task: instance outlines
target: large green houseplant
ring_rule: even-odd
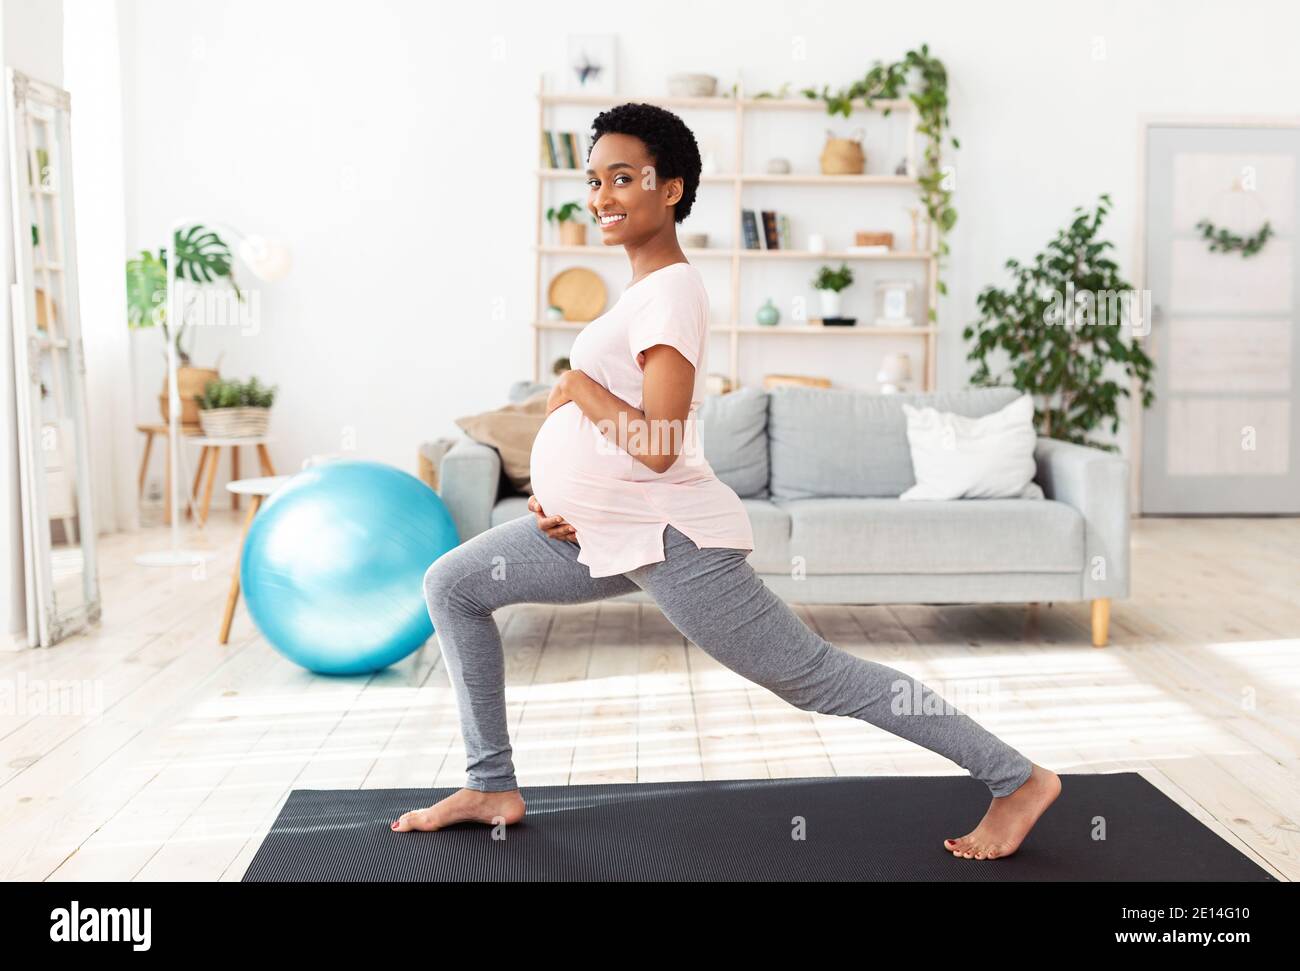
[[[1152,404],[1152,361],[1132,335],[1148,324],[1143,303],[1108,254],[1114,244],[1096,237],[1112,200],[1103,194],[1094,212],[1076,207],[1074,219],[1026,266],[1011,258],[1005,263],[1013,279],[1006,289],[989,286],[976,297],[980,318],[964,329],[964,338],[974,342],[966,357],[978,364],[970,380],[977,385],[1011,385],[1035,398],[1037,427],[1042,435],[1114,451],[1114,446],[1097,440],[1095,434],[1106,425],[1113,434],[1119,432],[1119,400],[1130,395],[1129,384],[1136,384],[1144,408]]]

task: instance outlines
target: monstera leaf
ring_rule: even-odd
[[[153,326],[156,322],[165,325],[166,280],[166,264],[150,251],[141,251],[139,258],[127,261],[126,268],[127,280],[128,326],[139,328]]]
[[[231,286],[240,301],[244,297],[235,282],[232,271],[233,259],[230,248],[217,233],[199,223],[174,231],[172,248],[177,279],[200,285],[210,284],[223,280]],[[173,340],[166,312],[169,254],[165,251],[158,252],[142,251],[139,257],[127,262],[128,325],[136,328],[160,325],[167,340]],[[190,356],[183,339],[188,329],[190,301],[185,299],[183,308],[179,309],[174,344],[182,364],[188,364]]]
[[[230,248],[216,232],[198,224],[175,231],[173,240],[177,263],[176,272],[178,277],[196,283],[209,283],[225,277],[238,292],[232,274],[232,254]]]

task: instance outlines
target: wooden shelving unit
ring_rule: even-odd
[[[729,337],[729,375],[733,388],[740,388],[739,361],[740,341],[775,336],[806,336],[828,340],[877,337],[920,342],[923,357],[919,375],[923,391],[935,388],[938,327],[930,321],[930,309],[937,306],[937,258],[935,234],[929,220],[923,220],[921,236],[922,250],[868,254],[837,251],[757,250],[729,247],[683,250],[689,260],[727,262],[730,266],[731,293],[729,323],[711,327],[712,334]],[[742,266],[750,262],[781,261],[923,264],[923,304],[914,309],[914,316],[925,324],[911,327],[782,325],[770,327],[740,323]],[[818,186],[830,191],[849,189],[861,192],[879,188],[920,187],[915,175],[918,159],[915,109],[910,101],[878,101],[869,109],[859,101],[854,107],[855,112],[881,113],[887,109],[908,117],[906,154],[910,175],[871,174],[836,176],[811,173],[779,175],[739,172],[703,174],[701,183],[731,185],[731,224],[735,239],[739,240],[746,185]],[[548,127],[548,109],[559,106],[583,106],[598,110],[629,101],[655,104],[666,108],[730,112],[734,117],[735,158],[743,166],[746,117],[791,112],[825,112],[824,103],[815,100],[736,97],[695,97],[691,98],[573,95],[546,92],[544,80],[538,86],[538,143]],[[532,325],[534,380],[542,380],[542,338],[547,332],[579,332],[586,323],[546,320],[543,265],[549,257],[600,258],[625,255],[620,247],[547,245],[544,241],[545,185],[554,180],[574,180],[578,174],[574,169],[539,168],[536,173],[535,312]]]

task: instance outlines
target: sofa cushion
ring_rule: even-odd
[[[530,455],[534,441],[546,417],[547,394],[543,388],[532,396],[480,414],[461,417],[455,420],[456,425],[472,439],[497,450],[501,458],[502,470],[510,489],[515,493],[527,494],[531,491],[530,470]]]
[[[490,526],[494,527],[501,524],[526,515],[530,516],[534,515],[528,507],[528,495],[508,495],[498,500],[493,507],[490,517]]]
[[[903,403],[913,470],[917,483],[899,496],[903,501],[972,498],[1043,498],[1042,488],[1033,481],[1037,468],[1034,456],[1037,442],[1034,404],[1030,395],[1023,394],[1001,409],[979,418],[969,418],[927,407],[919,409]]]
[[[749,558],[749,562],[756,572],[786,574],[791,570],[789,547],[790,533],[790,516],[785,510],[769,500],[748,498],[742,500],[751,523],[756,548]],[[527,508],[527,496],[509,496],[498,501],[491,512],[490,525],[496,526],[517,518],[535,515]]]
[[[1015,388],[974,388],[932,394],[880,395],[845,389],[780,386],[770,389],[768,423],[771,497],[778,499],[821,497],[896,497],[915,484],[902,404],[977,418],[999,410],[1020,396]]]
[[[726,394],[705,396],[699,407],[700,436],[705,458],[718,478],[743,498],[767,498],[769,473],[767,430],[768,424],[768,394],[762,389],[747,387]]]
[[[913,502],[880,498],[825,498],[773,501],[790,516],[789,554],[803,557],[807,574],[876,573],[952,574],[1080,572],[1084,566],[1084,522],[1078,510],[1059,501],[1028,499],[944,500]]]
[[[790,553],[791,520],[787,511],[768,499],[746,498],[742,502],[750,521],[754,538],[755,548],[747,560],[757,573],[789,574],[792,568]]]
[[[799,556],[807,575],[860,574],[944,574],[1079,573],[1083,567],[1083,519],[1074,508],[1051,500],[960,500],[908,503],[893,499],[760,500],[742,499],[753,528],[755,548],[748,561],[757,573],[790,575]],[[500,499],[491,512],[491,526],[531,514],[524,496]]]

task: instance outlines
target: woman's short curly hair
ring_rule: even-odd
[[[643,142],[654,161],[656,179],[670,179],[679,177],[683,178],[683,195],[675,205],[674,222],[681,223],[690,214],[697,193],[701,170],[701,158],[695,135],[677,115],[661,107],[643,103],[626,103],[600,113],[593,121],[592,148],[603,134],[613,133],[634,136]]]

